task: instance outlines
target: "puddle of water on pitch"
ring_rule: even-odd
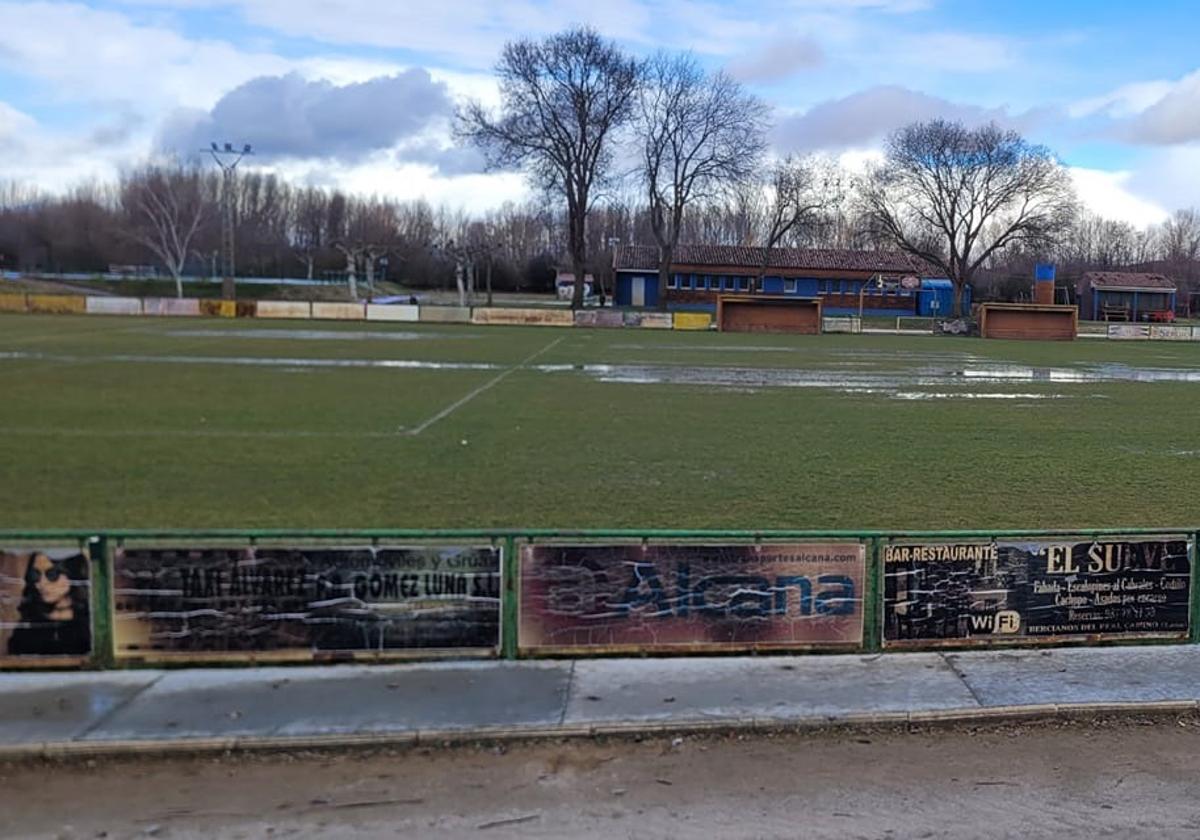
[[[1140,368],[1114,364],[1089,365],[1076,368],[1041,368],[1013,365],[927,365],[907,371],[863,372],[848,370],[815,370],[635,364],[546,364],[529,366],[524,369],[550,374],[569,372],[581,373],[599,381],[628,384],[694,385],[724,388],[759,389],[769,387],[857,390],[870,389],[893,392],[961,386],[1032,384],[1038,383],[1087,384],[1114,382],[1171,382],[1200,383],[1200,369]],[[275,357],[117,354],[100,356],[84,356],[18,351],[0,351],[0,360],[35,359],[77,363],[100,362],[162,363],[257,366],[289,369],[340,368],[491,371],[508,370],[513,366],[486,362],[444,362],[402,359],[336,359]]]
[[[843,370],[813,370],[635,365],[585,365],[581,366],[544,366],[547,372],[570,369],[578,370],[601,381],[634,384],[674,384],[716,387],[773,387],[849,389],[870,389],[893,392],[905,389],[987,384],[1002,385],[1046,383],[1063,384],[1090,384],[1110,382],[1200,382],[1200,370],[1152,369],[1113,365],[1102,365],[1078,369],[1005,366],[943,368],[930,365],[910,372],[866,373]]]

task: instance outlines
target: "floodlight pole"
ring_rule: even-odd
[[[221,149],[216,142],[212,142],[208,151],[222,171],[222,218],[221,241],[222,267],[222,298],[231,300],[235,298],[235,249],[234,232],[236,168],[244,156],[253,154],[250,144],[245,144],[240,151],[233,148],[232,144],[226,142]]]

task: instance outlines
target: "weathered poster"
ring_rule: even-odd
[[[118,548],[114,558],[114,630],[117,656],[147,658],[169,654],[264,652],[402,652],[407,650],[496,648],[499,640],[500,600],[500,550],[489,548],[403,547],[297,547],[163,548]]]
[[[1129,637],[1183,637],[1188,631],[1190,564],[1188,538],[1180,536],[1141,540],[1083,540],[970,543],[894,544],[883,547],[884,583],[884,646],[1033,642],[1062,637],[1112,638]]]
[[[87,657],[92,651],[89,562],[87,554],[78,547],[20,548],[0,549],[0,658],[23,660],[33,657]]]
[[[666,651],[684,649],[753,649],[822,646],[856,646],[862,643],[865,552],[861,543],[826,544],[692,545],[528,545],[522,547],[519,646],[533,651],[600,650]]]

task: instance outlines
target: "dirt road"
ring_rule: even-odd
[[[0,836],[18,838],[478,837],[482,838],[647,837],[961,838],[966,837],[1200,837],[1200,717],[1136,721],[1102,721],[914,731],[868,731],[752,737],[722,736],[601,742],[581,741],[477,747],[417,748],[387,753],[19,764],[0,765]]]

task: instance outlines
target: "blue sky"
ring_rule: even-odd
[[[919,0],[504,0],[341,0],[127,0],[0,2],[0,178],[18,178],[56,191],[86,179],[109,178],[150,155],[196,148],[204,138],[254,142],[265,153],[256,162],[298,179],[406,198],[421,196],[476,211],[525,194],[520,176],[479,172],[477,157],[454,147],[448,128],[455,101],[465,96],[496,100],[489,70],[506,39],[543,36],[576,22],[587,22],[639,55],[661,47],[692,50],[708,67],[728,69],[775,110],[774,150],[834,154],[853,167],[877,154],[886,132],[913,119],[941,116],[972,122],[997,120],[1054,149],[1072,169],[1083,201],[1105,215],[1146,225],[1200,199],[1200,18],[1191,2]]]

